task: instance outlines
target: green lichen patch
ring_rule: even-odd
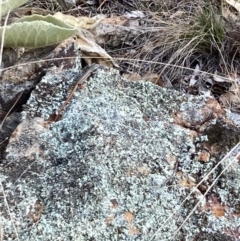
[[[201,163],[194,157],[195,147],[192,131],[177,125],[173,123],[172,114],[186,104],[200,108],[204,103],[203,98],[196,98],[185,95],[180,96],[178,92],[159,88],[150,83],[142,82],[130,82],[121,78],[116,71],[99,69],[95,77],[85,83],[83,89],[77,91],[74,98],[65,108],[62,119],[49,125],[47,130],[39,135],[41,149],[43,154],[35,157],[33,161],[37,167],[27,169],[24,177],[10,178],[8,173],[30,161],[21,157],[21,163],[16,157],[13,161],[10,156],[4,161],[8,163],[14,161],[10,168],[5,171],[4,187],[7,199],[16,200],[11,203],[10,210],[14,215],[13,219],[21,240],[79,240],[83,241],[94,240],[102,241],[111,240],[139,240],[143,241],[156,240],[193,240],[201,233],[207,234],[219,233],[221,238],[225,237],[228,230],[236,230],[240,225],[240,221],[236,218],[230,219],[228,215],[217,217],[213,215],[205,205],[210,199],[212,193],[204,199],[200,206],[186,222],[178,233],[175,233],[201,197],[202,188],[207,187],[218,173],[218,168],[214,173],[181,207],[182,202],[189,193],[190,189],[180,185],[178,177],[180,172],[193,180],[198,181],[215,166],[218,161],[213,158],[206,164]],[[230,172],[226,172],[220,181],[227,184],[221,187],[221,194],[219,187],[214,187],[213,192],[220,192],[216,200],[232,207],[239,205],[239,200],[234,201],[233,192],[227,192],[229,185],[240,183],[238,171],[231,170],[236,174],[228,184]],[[5,238],[14,237],[14,232],[6,210],[1,218],[5,228]],[[46,117],[48,112],[43,111],[50,103],[38,100],[38,105],[36,109],[41,117]],[[38,200],[43,207],[39,220],[35,221],[37,211],[31,211]],[[29,112],[33,113],[35,104],[31,104],[33,96],[24,115],[29,117]],[[178,173],[174,170],[178,163]],[[54,99],[52,106],[58,101]],[[232,209],[227,209],[230,214]]]

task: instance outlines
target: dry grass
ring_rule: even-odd
[[[209,7],[204,5],[195,5],[194,3],[190,3],[191,12],[187,12],[185,4],[181,6],[180,1],[178,8],[168,9],[168,11],[157,12],[150,12],[148,13],[151,18],[147,20],[147,23],[152,30],[153,33],[150,31],[150,36],[145,40],[144,47],[140,53],[134,56],[137,59],[143,59],[156,61],[169,63],[178,66],[184,66],[188,65],[190,66],[193,61],[199,58],[209,58],[210,56],[219,55],[224,39],[224,29],[223,22],[217,13],[213,6]],[[171,68],[168,72],[170,79],[179,74],[178,69]],[[166,71],[166,67],[160,70],[162,71]]]
[[[58,7],[60,6],[55,2],[57,1],[47,1],[41,0],[33,1],[35,0],[30,0],[30,2],[29,0],[25,6],[26,7],[36,7],[44,9],[46,9],[53,12],[57,10],[62,10]]]
[[[185,79],[189,79],[198,63],[201,67],[201,71],[205,72],[204,76],[207,77],[216,74],[227,77],[236,73],[240,73],[240,55],[239,51],[240,43],[240,33],[238,25],[234,22],[226,19],[222,16],[222,6],[219,1],[201,0],[203,1],[169,1],[166,3],[160,0],[152,2],[147,0],[141,1],[140,0],[135,2],[134,6],[145,13],[146,17],[142,26],[147,26],[148,30],[147,33],[133,39],[125,44],[108,51],[113,57],[120,58],[124,55],[125,60],[121,61],[120,65],[130,73],[136,72],[143,76],[147,73],[157,73],[165,80],[171,81],[171,84],[175,89],[193,94],[200,94],[200,92],[189,90],[189,82],[185,83]],[[217,99],[223,94],[230,90],[228,85],[221,84],[220,93],[211,92]],[[239,84],[234,87],[240,88]]]

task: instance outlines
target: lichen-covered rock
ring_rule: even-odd
[[[32,95],[23,114],[23,122],[10,140],[1,173],[4,195],[1,199],[1,221],[4,231],[4,240],[44,241],[61,240],[87,241],[92,240],[104,241],[109,240],[137,240],[141,241],[158,240],[201,240],[202,233],[207,240],[214,240],[216,233],[219,240],[229,240],[240,237],[239,201],[240,175],[239,168],[230,168],[204,197],[204,194],[217,176],[232,158],[226,159],[222,166],[216,167],[211,175],[206,177],[219,161],[218,156],[209,150],[208,159],[199,159],[199,143],[207,141],[207,135],[184,127],[177,122],[175,117],[181,118],[177,111],[183,111],[185,106],[198,110],[206,105],[205,98],[181,95],[177,92],[161,88],[146,82],[132,82],[122,79],[115,70],[99,68],[96,75],[85,83],[65,109],[61,120],[54,122],[51,117],[60,108],[67,90],[62,90],[61,75],[46,75]],[[206,131],[220,118],[224,121],[224,112],[217,116],[213,115],[203,122],[208,124],[202,129]],[[189,218],[185,219],[200,199],[201,203]],[[54,94],[48,93],[51,84],[55,86]],[[204,182],[196,189],[196,184],[205,177]],[[191,190],[193,194],[182,203]],[[69,75],[74,80],[74,72],[69,71]],[[28,131],[19,131],[31,125]],[[16,150],[23,153],[16,156]],[[204,124],[194,119],[198,125]],[[235,137],[233,144],[240,139]],[[42,93],[41,86],[45,86]]]
[[[17,59],[13,66],[11,66],[3,70],[0,79],[0,108],[7,112],[10,109],[18,98],[20,93],[23,93],[19,100],[26,99],[26,95],[28,95],[45,74],[51,69],[57,68],[61,70],[70,69],[79,69],[81,66],[80,50],[79,49],[73,38],[68,38],[56,46],[51,46],[39,49],[29,50],[23,53],[19,60]],[[8,52],[6,56],[9,56]]]

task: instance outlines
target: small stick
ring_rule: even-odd
[[[16,100],[10,109],[9,109],[7,113],[0,124],[0,130],[1,130],[4,124],[4,123],[11,112],[16,105],[19,100],[21,97],[23,93],[23,91],[22,91],[19,96],[18,96]],[[1,142],[0,145],[2,144]]]
[[[75,92],[79,85],[84,83],[90,76],[99,66],[95,64],[91,65],[83,75],[81,75],[77,82],[74,86],[74,87],[65,101],[60,108],[54,121],[55,121],[55,122],[59,120],[59,116],[60,116],[64,108],[69,102],[72,98]]]

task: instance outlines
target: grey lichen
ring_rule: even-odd
[[[177,178],[172,176],[177,161],[180,170],[191,177],[201,173],[201,178],[214,167],[215,159],[204,165],[192,157],[195,147],[191,131],[173,123],[172,114],[179,109],[183,104],[199,106],[203,106],[203,99],[181,95],[177,92],[159,88],[150,83],[144,82],[130,82],[121,78],[116,71],[99,69],[95,77],[84,84],[84,89],[76,93],[74,99],[66,107],[61,120],[51,123],[46,131],[39,133],[40,145],[43,154],[39,156],[34,156],[31,162],[26,158],[17,159],[9,155],[5,162],[8,166],[4,174],[9,177],[3,182],[5,193],[10,204],[10,209],[20,240],[31,241],[66,240],[83,241],[96,240],[100,241],[113,240],[139,240],[143,241],[156,240],[193,240],[196,235],[201,232],[214,233],[240,226],[240,221],[214,217],[210,213],[203,214],[199,210],[188,220],[179,233],[174,233],[197,202],[194,194],[182,207],[180,205],[190,190],[179,185]],[[24,116],[28,118],[37,116],[46,119],[59,108],[58,98],[52,100],[49,95],[46,101],[39,99],[35,104],[37,88],[27,105]],[[4,228],[5,240],[16,240],[8,212],[2,203],[1,210],[5,210],[1,218]],[[41,216],[37,222],[33,221],[28,209],[32,209],[36,200],[40,201],[43,206]],[[19,165],[26,166],[32,165],[22,176],[14,176],[9,174],[16,171]],[[229,200],[232,193],[222,192],[223,200]],[[169,222],[160,230],[159,229],[170,216]],[[173,158],[173,165],[170,164],[169,156]],[[238,174],[236,183],[240,183]],[[14,145],[14,140],[9,146]],[[26,210],[21,210],[25,206]]]
[[[226,110],[227,117],[232,120],[237,127],[240,127],[240,117],[239,113],[235,113],[229,110]]]
[[[53,68],[49,71],[48,71],[41,81],[36,87],[33,93],[30,97],[26,106],[27,111],[23,112],[23,117],[24,119],[28,118],[39,117],[47,119],[60,108],[61,103],[64,99],[68,92],[72,84],[72,83],[79,74],[79,70],[75,69],[65,70]]]

